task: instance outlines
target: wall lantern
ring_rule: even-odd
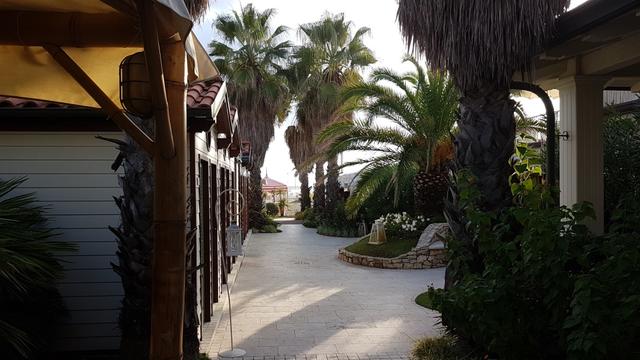
[[[242,247],[243,243],[242,230],[234,221],[226,228],[227,250],[227,256],[243,256],[243,251]]]
[[[383,244],[387,241],[384,226],[384,222],[381,220],[376,220],[372,226],[371,232],[369,236],[369,240],[368,243],[374,245],[379,245]]]
[[[153,114],[153,110],[151,96],[151,89],[149,81],[148,72],[145,59],[144,52],[138,52],[124,58],[120,65],[120,100],[124,108],[130,113],[143,118],[150,118]]]
[[[220,199],[223,195],[228,193],[229,199],[226,205],[226,212],[230,220],[230,224],[225,231],[226,237],[226,256],[243,256],[243,234],[242,229],[238,224],[239,219],[244,207],[244,198],[241,192],[236,189],[231,188],[223,191],[217,196],[216,217],[219,218],[221,212],[220,207]],[[233,195],[238,194],[237,198]]]

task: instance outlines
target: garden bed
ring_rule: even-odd
[[[339,250],[339,258],[343,261],[353,264],[371,267],[390,269],[422,269],[442,267],[446,265],[446,250],[442,238],[442,234],[448,232],[447,224],[434,223],[429,225],[418,239],[414,237],[402,237],[391,235],[386,243],[379,245],[368,245],[368,236],[362,238],[351,245]]]
[[[356,254],[374,257],[391,258],[402,255],[412,250],[417,244],[419,238],[406,238],[398,236],[388,235],[386,243],[379,245],[372,245],[368,243],[369,239],[369,236],[365,236],[353,244],[346,247],[345,250]]]

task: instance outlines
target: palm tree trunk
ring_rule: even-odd
[[[311,204],[310,194],[309,183],[308,173],[300,173],[299,176],[299,180],[301,184],[301,211],[303,211],[309,208],[310,208]]]
[[[465,227],[467,223],[460,199],[459,190],[456,184],[460,170],[468,170],[473,177],[474,186],[480,191],[481,196],[478,205],[484,211],[496,212],[511,204],[512,198],[508,178],[513,171],[508,162],[514,151],[515,131],[514,111],[516,103],[510,99],[509,89],[484,88],[476,92],[466,92],[461,99],[461,116],[458,122],[459,132],[455,140],[456,151],[454,169],[456,171],[445,202],[445,216],[456,239],[466,245],[474,256],[471,271],[476,272],[482,271],[482,260],[478,252],[478,244],[473,242]],[[454,282],[455,270],[448,267],[445,279],[445,289]]]
[[[261,176],[260,167],[254,166],[250,171],[249,194],[248,204],[249,206],[249,228],[261,228],[266,224],[266,220],[262,214],[263,205]]]
[[[437,216],[441,216],[443,211],[444,201],[447,192],[448,184],[447,172],[439,171],[439,169],[434,169],[430,171],[421,171],[416,174],[413,185],[415,210],[417,214],[427,217]]]
[[[144,359],[149,358],[151,287],[151,258],[153,247],[153,198],[154,191],[153,160],[131,137],[125,136],[125,141],[106,139],[117,144],[120,152],[112,167],[115,171],[122,166],[124,174],[120,179],[123,195],[115,199],[121,215],[121,225],[117,228],[109,228],[117,236],[118,252],[118,264],[112,264],[114,271],[120,276],[124,291],[119,320],[119,325],[121,332],[120,357],[127,360]],[[199,353],[197,307],[197,293],[194,272],[188,270],[185,293],[184,360],[196,360]],[[191,235],[187,240],[187,265],[189,270],[198,266],[192,261],[195,248]],[[137,123],[148,133],[151,133],[152,122],[141,120]]]
[[[315,164],[315,174],[314,197],[314,209],[320,211],[324,210],[326,203],[325,195],[324,172],[324,161],[320,161]]]
[[[339,193],[340,187],[338,179],[339,175],[338,168],[338,164],[337,157],[332,157],[328,159],[327,173],[326,196],[326,206],[328,210],[332,211],[334,210],[339,199]]]
[[[115,170],[122,166],[125,174],[119,179],[124,194],[115,199],[121,215],[121,225],[117,228],[110,228],[117,238],[118,249],[117,253],[118,264],[112,264],[114,270],[121,278],[124,294],[119,319],[119,325],[121,332],[120,354],[122,359],[146,359],[149,355],[151,288],[151,257],[153,246],[153,195],[154,189],[152,159],[131,138],[127,137],[124,142],[114,141],[118,143],[120,152],[112,167]]]

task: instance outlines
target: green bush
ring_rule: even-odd
[[[343,201],[340,201],[336,203],[334,210],[326,209],[320,214],[319,219],[316,215],[316,222],[318,226],[318,233],[322,235],[348,237],[357,236],[358,229],[356,221],[349,218],[345,209],[345,205]]]
[[[318,225],[315,219],[305,219],[303,222],[303,226],[309,228],[317,228],[318,226]]]
[[[57,321],[65,312],[60,295],[54,284],[63,276],[63,268],[57,256],[75,250],[69,243],[50,240],[55,235],[47,226],[47,222],[43,215],[43,209],[35,205],[35,199],[32,194],[14,195],[14,191],[25,179],[0,180],[0,310],[0,352],[4,358],[11,359],[34,358],[47,347],[54,333]]]
[[[281,232],[277,227],[277,226],[270,224],[263,226],[262,228],[257,230],[256,232],[261,233],[276,233]]]
[[[265,210],[266,214],[272,217],[277,216],[279,213],[279,208],[277,204],[273,203],[266,203],[265,206]]]
[[[579,204],[571,208],[555,206],[552,193],[537,182],[535,166],[523,166],[521,161],[513,165],[516,170],[513,178],[514,205],[498,214],[484,212],[476,207],[476,190],[468,184],[472,182],[468,175],[460,174],[459,185],[474,246],[455,239],[449,241],[449,273],[455,281],[447,291],[434,290],[433,305],[442,312],[443,321],[449,329],[479,347],[503,359],[620,359],[640,358],[637,340],[640,336],[640,225],[640,200],[628,197],[615,211],[609,233],[595,237],[583,223],[595,214],[589,204]]]
[[[351,227],[347,228],[337,228],[332,226],[324,225],[319,225],[317,228],[317,233],[321,235],[339,237],[358,237],[357,231],[358,232],[356,228]]]
[[[419,238],[426,227],[433,222],[443,222],[443,219],[437,219],[425,218],[423,215],[413,216],[405,212],[400,213],[390,213],[385,215],[378,219],[383,221],[385,227],[385,231],[389,234],[405,238]]]
[[[603,126],[604,154],[605,207],[606,223],[608,223],[615,207],[624,196],[640,197],[640,114],[622,116],[624,115],[614,114],[605,119]]]
[[[309,218],[314,216],[314,212],[313,208],[308,208],[303,211],[297,212],[295,215],[295,220],[305,220]]]

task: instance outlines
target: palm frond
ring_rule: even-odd
[[[494,84],[507,90],[515,70],[527,70],[531,59],[552,36],[556,17],[567,9],[570,0],[539,0],[495,1],[491,2],[454,0],[400,0],[397,15],[402,35],[410,46],[425,56],[428,62],[433,68],[450,72],[461,89],[479,89],[487,84]]]

